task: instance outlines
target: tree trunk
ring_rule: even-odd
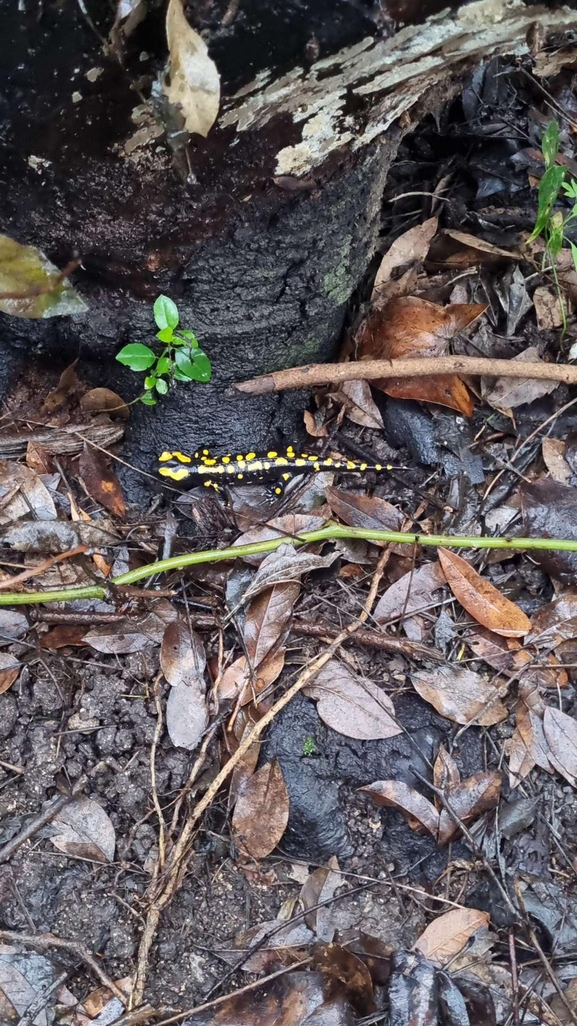
[[[223,398],[229,382],[305,362],[331,359],[338,344],[348,303],[374,254],[386,174],[403,134],[454,93],[472,65],[497,53],[526,53],[526,32],[535,20],[559,32],[577,24],[575,12],[525,6],[520,0],[485,0],[393,32],[393,23],[369,0],[197,0],[188,11],[189,22],[203,32],[222,78],[221,115],[206,140],[194,135],[178,150],[170,112],[150,100],[152,84],[167,59],[162,10],[154,7],[120,52],[102,54],[111,19],[99,0],[95,11],[76,0],[23,14],[12,0],[0,0],[5,38],[2,98],[7,159],[0,170],[0,230],[19,241],[39,246],[60,267],[77,253],[83,262],[73,281],[89,308],[86,315],[37,321],[2,316],[3,347],[27,360],[31,352],[60,366],[80,355],[80,371],[99,384],[110,384],[127,399],[138,393],[142,378],[123,369],[113,358],[123,344],[153,339],[152,303],[161,291],[178,302],[182,325],[192,328],[213,362],[212,384],[179,385],[153,409],[135,406],[126,455],[144,469],[158,450],[169,447],[259,448],[271,442],[279,430],[294,439],[306,397],[303,393],[238,400]],[[392,13],[408,19],[412,13],[406,4]]]

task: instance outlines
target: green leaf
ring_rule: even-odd
[[[175,365],[173,369],[173,376],[176,381],[184,382],[188,382],[192,379],[190,375],[182,371]]]
[[[157,379],[154,374],[146,377],[144,383],[146,389],[150,390],[154,388],[156,384]]]
[[[161,295],[155,301],[153,309],[154,316],[157,327],[161,330],[167,328],[177,328],[179,321],[179,316],[176,304],[168,297]]]
[[[194,357],[193,370],[194,372],[192,376],[193,380],[205,383],[209,382],[211,380],[212,368],[210,360],[206,354],[202,351],[198,350]]]
[[[139,343],[126,345],[116,356],[117,360],[134,371],[142,371],[147,369],[152,366],[156,359],[156,355],[149,347]]]
[[[551,257],[556,258],[562,249],[563,245],[564,219],[562,213],[558,211],[550,217],[547,242]]]
[[[186,339],[190,343],[191,347],[195,348],[199,347],[198,339],[193,332],[187,329],[182,329],[179,331],[179,335]]]
[[[542,136],[541,145],[546,167],[549,168],[554,165],[557,155],[559,147],[559,126],[557,122],[553,120],[548,125]]]
[[[177,376],[177,380],[194,380],[194,367],[189,354],[189,350],[177,350],[174,355],[175,357],[175,376]]]
[[[32,246],[24,246],[5,235],[0,235],[0,293],[9,295],[2,299],[0,294],[0,311],[12,316],[24,318],[44,318],[83,313],[89,308],[68,282],[59,278],[59,270],[45,256],[40,250]]]
[[[174,337],[174,332],[171,327],[167,327],[157,332],[156,337],[159,340],[164,343],[171,343]]]
[[[572,242],[570,242],[570,246],[573,259],[575,267],[577,271],[577,246]]]
[[[157,404],[157,400],[154,397],[150,392],[145,392],[140,398],[140,400],[143,404],[151,406]]]
[[[548,224],[552,210],[557,199],[561,185],[564,179],[565,171],[562,167],[556,165],[549,168],[544,174],[539,185],[538,204],[538,214],[534,229],[527,242],[532,242],[544,231]]]
[[[577,200],[577,179],[571,179],[563,184],[562,188],[566,196]]]
[[[160,378],[156,380],[155,385],[156,389],[159,394],[163,395],[167,394],[169,388],[168,383],[164,378]]]
[[[166,356],[162,355],[158,360],[155,369],[155,373],[159,376],[169,374],[172,366],[171,360]]]

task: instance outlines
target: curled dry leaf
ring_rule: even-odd
[[[281,646],[270,651],[263,661],[251,672],[248,662],[245,656],[240,657],[225,670],[221,680],[218,693],[221,700],[230,700],[236,702],[239,698],[243,706],[254,700],[258,700],[259,696],[278,678],[283,669],[287,650]]]
[[[326,489],[326,498],[333,513],[350,526],[372,529],[399,531],[403,521],[403,515],[399,509],[386,501],[376,496],[371,496],[341,489],[332,486]]]
[[[398,780],[384,780],[374,782],[359,789],[368,793],[379,806],[393,807],[402,812],[408,820],[413,829],[422,828],[436,838],[438,833],[439,821],[439,813],[433,804],[423,795],[402,781]]]
[[[264,592],[252,601],[248,609],[243,632],[244,643],[247,657],[253,667],[258,667],[284,634],[288,626],[294,605],[300,592],[300,584],[295,582],[276,585]]]
[[[9,653],[0,652],[0,694],[2,694],[10,688],[16,680],[21,670],[21,662]]]
[[[442,790],[446,790],[459,784],[461,780],[460,772],[455,761],[441,743],[433,768],[433,780],[436,787]]]
[[[57,515],[55,504],[46,486],[35,471],[24,464],[6,460],[0,460],[0,525],[9,525],[20,518],[32,515],[39,521],[56,521]]]
[[[329,568],[339,556],[339,551],[333,551],[325,556],[321,556],[302,550],[295,550],[293,545],[287,543],[281,545],[263,560],[243,597],[243,602],[255,597],[275,585],[299,580],[303,575],[316,570]]]
[[[288,824],[289,810],[289,797],[279,763],[275,760],[263,766],[247,781],[243,790],[238,796],[232,819],[232,827],[236,842],[245,851],[254,858],[263,858],[270,854],[280,841]]]
[[[394,720],[394,706],[385,692],[372,682],[355,675],[347,666],[336,659],[331,659],[321,670],[315,678],[313,683],[303,690],[306,695],[316,701],[318,714],[325,724],[345,736],[360,740],[369,740],[392,737],[402,732],[402,727]]]
[[[518,606],[505,597],[491,584],[480,576],[464,559],[447,549],[439,548],[438,553],[440,563],[450,588],[459,602],[472,617],[488,629],[505,637],[522,637],[530,632],[531,622]]]
[[[167,730],[174,745],[192,751],[200,741],[209,721],[205,679],[206,659],[203,643],[198,635],[181,619],[176,619],[167,626],[162,640],[160,661],[163,674],[171,686],[166,709]]]
[[[413,227],[405,232],[395,240],[383,257],[376,275],[371,298],[371,302],[378,302],[382,294],[384,287],[390,280],[392,275],[396,270],[418,262],[422,263],[426,258],[430,244],[437,230],[438,222],[438,217],[432,217]]]
[[[459,332],[470,326],[486,309],[486,305],[472,304],[454,304],[445,308],[420,298],[405,296],[394,299],[383,306],[374,307],[360,327],[355,340],[360,359],[396,359],[445,355],[449,341]],[[454,409],[466,416],[471,416],[473,412],[472,398],[463,382],[457,376],[445,375],[432,378],[402,379],[387,378],[373,381],[373,385],[392,397],[432,402]]]
[[[200,35],[189,25],[184,12],[182,0],[170,0],[166,17],[166,29],[169,52],[169,64],[170,84],[163,85],[165,93],[170,103],[181,108],[186,130],[191,133],[207,136],[218,115],[220,100],[220,79],[215,63],[209,56],[206,44]]]
[[[379,410],[372,397],[371,388],[368,382],[361,379],[343,382],[338,392],[331,393],[331,397],[344,405],[347,418],[356,424],[376,430],[384,430],[384,424]]]
[[[58,812],[52,821],[50,829],[55,831],[50,838],[53,845],[59,850],[67,854],[100,862],[113,862],[115,847],[115,832],[114,827],[107,813],[95,800],[83,798],[71,802]]]
[[[463,269],[480,264],[496,265],[520,259],[522,255],[519,251],[503,249],[470,234],[454,230],[446,229],[438,234],[431,246],[429,252],[428,266],[436,268],[456,268]]]
[[[426,958],[438,965],[443,966],[457,955],[477,930],[488,926],[490,922],[490,914],[476,909],[466,909],[462,908],[452,910],[434,920],[424,931],[415,943],[414,949],[421,952]]]
[[[86,629],[84,625],[64,624],[60,624],[39,637],[38,643],[41,648],[54,651],[66,647],[87,647],[87,642],[83,639],[86,633]]]
[[[411,676],[412,683],[418,694],[441,714],[454,722],[464,725],[472,724],[484,726],[490,726],[507,718],[509,712],[499,699],[497,688],[479,674],[472,671],[457,668],[449,664],[430,670],[418,671]]]
[[[435,593],[446,585],[446,579],[439,562],[425,564],[412,572],[406,574],[389,587],[376,605],[373,616],[379,624],[385,624],[404,615],[409,616],[416,612],[430,609],[435,603]]]
[[[543,723],[543,729],[548,748],[547,753],[550,761],[553,766],[572,786],[577,788],[577,720],[553,707],[547,707],[544,712]]]
[[[80,406],[83,411],[93,413],[107,413],[113,419],[117,419],[128,420],[130,416],[130,408],[118,394],[111,390],[104,387],[99,387],[91,390],[84,394],[80,400]]]
[[[126,507],[121,485],[117,476],[111,468],[107,466],[101,454],[89,446],[85,446],[79,458],[79,473],[88,494],[98,503],[117,517],[122,518],[126,515]]]
[[[446,794],[446,800],[450,805],[452,811],[458,818],[465,825],[484,813],[497,807],[501,792],[502,781],[501,774],[496,771],[481,771],[450,788]],[[446,844],[460,834],[460,828],[445,807],[440,810],[439,819],[439,830],[438,839],[440,844]]]

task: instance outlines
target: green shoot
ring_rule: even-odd
[[[179,313],[176,304],[169,297],[162,295],[156,299],[153,309],[154,318],[157,328],[156,339],[164,346],[159,356],[150,346],[140,343],[127,344],[117,355],[115,359],[135,372],[146,372],[144,383],[144,390],[137,400],[149,406],[156,405],[158,396],[166,395],[175,382],[185,382],[196,381],[205,383],[211,380],[212,369],[210,359],[200,347],[195,334],[189,329],[179,328]]]

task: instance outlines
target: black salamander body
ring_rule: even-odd
[[[213,456],[207,448],[190,455],[177,451],[164,451],[158,458],[156,470],[159,476],[165,483],[175,485],[184,490],[200,485],[220,491],[225,487],[254,483],[264,483],[272,486],[271,491],[276,496],[282,496],[287,483],[296,476],[325,471],[335,471],[343,473],[363,473],[367,471],[382,471],[394,468],[380,464],[321,457],[317,454],[298,453],[291,445],[283,452],[269,451],[265,454],[250,452],[244,454]]]

